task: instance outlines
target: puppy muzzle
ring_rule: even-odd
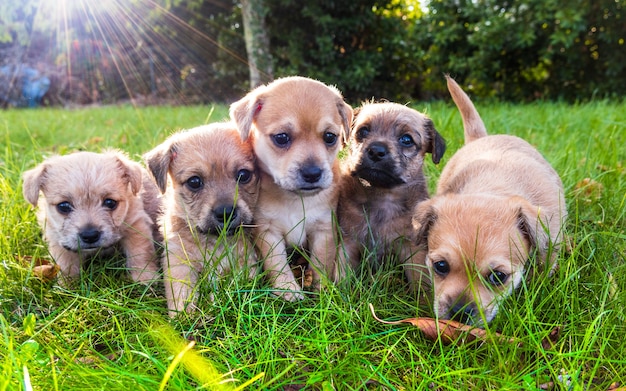
[[[406,181],[397,174],[397,166],[395,161],[390,153],[386,144],[379,142],[374,142],[364,147],[358,164],[353,171],[352,175],[367,183],[366,185],[383,188],[392,188],[406,183]]]
[[[233,235],[238,227],[242,224],[242,219],[238,208],[231,205],[220,205],[212,210],[210,215],[203,227],[197,227],[198,231],[204,234],[218,235],[224,233],[228,236]]]

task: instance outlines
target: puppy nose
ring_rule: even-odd
[[[300,173],[303,179],[308,183],[315,183],[319,181],[322,175],[322,169],[317,166],[313,165],[309,165],[311,166],[306,166],[300,169]]]
[[[92,244],[96,243],[100,238],[101,236],[101,232],[95,228],[91,227],[88,227],[79,233],[79,236],[81,240],[85,243]]]
[[[230,205],[225,205],[217,207],[213,210],[214,216],[219,223],[224,224],[228,221],[231,226],[236,219],[238,214],[237,209]]]
[[[370,159],[375,162],[379,161],[385,158],[385,157],[388,153],[388,149],[387,148],[384,144],[380,143],[372,143],[367,150],[367,153]]]
[[[472,322],[476,311],[476,307],[472,304],[458,303],[452,307],[449,311],[449,318],[464,323],[468,324]]]

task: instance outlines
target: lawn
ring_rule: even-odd
[[[415,294],[409,294],[399,269],[385,267],[375,273],[367,272],[295,304],[273,297],[262,277],[250,281],[234,272],[213,284],[201,283],[200,312],[169,320],[162,291],[134,284],[121,269],[119,259],[104,260],[85,269],[77,289],[68,290],[35,277],[32,265],[48,257],[33,210],[21,196],[21,174],[51,154],[113,147],[123,149],[135,160],[176,130],[226,118],[227,106],[135,108],[128,106],[76,109],[9,110],[0,112],[0,262],[0,390],[194,390],[198,389],[329,390],[379,389],[384,390],[451,390],[518,389],[607,390],[626,386],[626,116],[626,104],[602,101],[585,104],[537,103],[522,105],[476,103],[490,133],[515,133],[537,147],[559,172],[565,185],[569,219],[565,228],[569,246],[559,254],[559,267],[553,276],[537,274],[505,302],[483,339],[447,345],[429,340],[411,325],[384,325],[373,318],[367,303],[386,321],[433,315]],[[464,143],[460,116],[451,102],[416,104],[415,108],[430,115],[449,147],[439,167],[429,162],[425,168],[432,190],[445,161]],[[497,337],[496,332],[516,339],[510,342]],[[217,287],[213,303],[208,299]]]

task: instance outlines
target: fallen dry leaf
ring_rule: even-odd
[[[487,335],[487,331],[483,329],[464,324],[451,320],[436,319],[427,317],[409,318],[397,321],[386,321],[382,320],[376,316],[373,305],[369,302],[369,306],[373,316],[376,320],[382,323],[395,325],[400,324],[411,324],[416,327],[418,327],[427,338],[434,341],[439,340],[445,344],[449,344],[453,342],[464,341],[471,341],[477,339],[484,339]],[[515,339],[505,337],[495,332],[493,335],[515,344]]]
[[[42,280],[46,281],[50,281],[54,279],[58,273],[60,269],[58,265],[52,263],[48,260],[44,258],[35,258],[31,256],[24,256],[22,257],[16,257],[18,261],[27,266],[33,265],[32,271],[35,276]]]

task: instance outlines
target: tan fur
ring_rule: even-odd
[[[255,166],[255,159],[250,142],[243,142],[233,123],[214,123],[208,125],[176,133],[144,156],[158,186],[165,194],[165,211],[162,224],[166,250],[162,260],[166,295],[170,317],[184,310],[191,311],[195,308],[197,296],[196,285],[200,274],[206,268],[221,276],[234,265],[249,272],[250,277],[254,277],[256,257],[246,234],[237,228],[251,225],[258,194],[258,176]],[[251,174],[246,182],[242,173]]]
[[[406,266],[406,275],[416,286],[422,281],[421,272],[424,268],[423,255],[410,239],[412,212],[417,203],[429,198],[423,171],[423,164],[426,153],[431,153],[433,162],[438,163],[445,151],[445,141],[439,134],[429,118],[415,110],[396,103],[366,103],[357,111],[351,134],[349,154],[343,162],[342,186],[338,209],[338,219],[343,232],[345,250],[353,265],[358,264],[362,255],[367,252],[375,255],[377,265],[389,257]]]
[[[500,301],[507,297],[522,281],[529,257],[535,255],[538,265],[548,263],[548,267],[553,268],[561,237],[561,231],[566,215],[563,185],[558,175],[541,154],[525,141],[517,137],[506,135],[488,135],[481,119],[469,98],[452,79],[448,78],[448,88],[462,115],[465,132],[466,145],[451,158],[442,172],[435,197],[419,205],[413,219],[418,239],[427,246],[427,264],[432,270],[434,290],[434,309],[438,316],[444,318],[456,317],[474,324],[491,321],[496,314]]]
[[[97,254],[105,254],[117,246],[122,248],[126,257],[126,264],[134,281],[149,283],[158,277],[158,264],[154,241],[159,239],[156,221],[160,208],[158,191],[143,168],[119,151],[108,151],[103,153],[81,152],[49,158],[36,167],[23,173],[23,194],[27,201],[38,208],[38,220],[44,232],[44,239],[48,244],[50,253],[60,268],[60,283],[66,284],[79,275],[83,261]],[[68,203],[64,214],[57,206]]]
[[[258,207],[254,217],[256,226],[254,231],[260,255],[264,261],[264,267],[275,288],[286,291],[276,293],[289,301],[303,298],[301,289],[288,265],[286,251],[289,246],[308,247],[312,256],[314,285],[318,285],[320,278],[318,271],[325,272],[332,281],[337,281],[345,271],[343,265],[336,265],[336,241],[333,217],[337,205],[339,173],[337,156],[343,140],[347,139],[352,115],[352,108],[345,103],[339,91],[320,82],[301,77],[287,77],[255,89],[230,106],[231,117],[236,123],[244,140],[251,138],[261,171],[261,188]],[[276,139],[276,135],[287,135],[289,141],[282,147],[276,143],[285,139]],[[336,138],[334,143],[324,142],[325,137]]]

